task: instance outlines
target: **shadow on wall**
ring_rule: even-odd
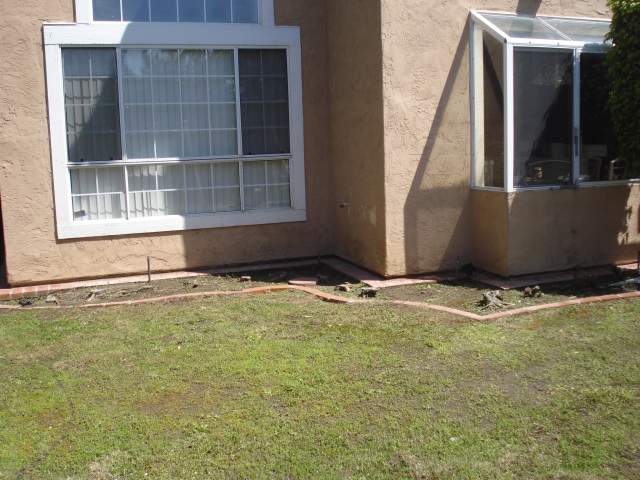
[[[516,13],[521,14],[529,15],[533,15],[537,14],[537,12],[543,0],[520,0],[516,9]]]
[[[430,271],[454,269],[458,263],[464,264],[472,261],[472,224],[470,192],[469,148],[470,134],[468,97],[469,85],[468,77],[462,67],[467,59],[469,25],[467,21],[462,32],[434,117],[433,121],[410,188],[404,208],[405,248],[405,262],[407,273],[421,273]],[[466,99],[461,105],[460,98]]]

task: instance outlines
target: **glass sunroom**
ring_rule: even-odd
[[[629,177],[628,167],[618,158],[616,141],[607,107],[610,84],[607,73],[606,53],[610,46],[605,40],[610,24],[610,20],[517,15],[508,13],[471,11],[471,60],[473,183],[475,188],[512,192],[521,189],[550,188],[572,185],[596,185],[600,182],[626,181]]]

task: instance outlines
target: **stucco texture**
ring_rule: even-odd
[[[331,191],[332,177],[326,163],[329,153],[327,88],[325,80],[326,60],[325,3],[312,0],[279,0],[275,2],[276,24],[300,25],[302,38],[307,216],[306,222],[113,237],[85,240],[60,241],[56,240],[48,131],[42,28],[43,22],[74,21],[72,0],[3,0],[0,4],[0,58],[3,66],[0,70],[0,183],[8,281],[11,285],[134,273],[146,271],[146,257],[150,255],[152,268],[158,271],[246,263],[326,254],[332,251],[331,211],[325,205],[327,191]]]
[[[380,29],[380,0],[327,0],[327,36],[331,139],[331,158],[335,189],[331,207],[335,215],[335,253],[344,258],[379,273],[384,273],[386,261],[385,239],[386,229],[385,225],[384,144],[382,64],[382,43]]]
[[[383,273],[389,276],[450,269],[461,263],[473,262],[483,265],[498,264],[491,269],[506,273],[507,258],[500,258],[498,246],[487,249],[487,227],[473,215],[484,210],[471,200],[470,175],[470,126],[468,12],[472,9],[598,18],[609,16],[605,0],[491,1],[381,0],[381,20],[383,61],[385,178],[386,262]],[[502,238],[493,245],[505,245],[506,226],[497,226],[496,235]],[[511,259],[512,271],[524,272],[526,268],[517,267],[520,263]],[[505,205],[495,214],[504,220]],[[517,209],[512,209],[511,218],[515,217]]]

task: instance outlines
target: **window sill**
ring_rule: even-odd
[[[175,215],[150,217],[126,220],[126,219],[111,220],[81,221],[70,224],[57,224],[58,239],[66,239],[100,237],[177,231],[226,227],[270,224],[306,221],[306,210],[282,209],[266,210],[181,216]]]

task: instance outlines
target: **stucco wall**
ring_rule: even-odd
[[[307,222],[249,227],[238,227],[73,241],[56,241],[54,217],[41,28],[44,21],[73,21],[73,2],[69,0],[3,0],[0,4],[0,152],[1,171],[0,180],[8,278],[11,284],[29,283],[140,272],[146,269],[146,257],[151,255],[152,267],[157,271],[310,256],[332,253],[331,212],[327,205],[327,192],[331,192],[332,178],[329,168],[328,107],[326,77],[326,44],[325,4],[314,0],[277,0],[275,7],[277,24],[301,25],[302,38],[307,216]]]
[[[508,204],[510,221],[508,229],[509,255],[509,271],[512,276],[543,271],[554,271],[598,265],[603,265],[635,261],[640,247],[640,218],[638,211],[640,204],[640,185],[519,192],[509,195]]]
[[[379,273],[385,273],[385,206],[384,163],[382,83],[382,61],[379,0],[327,0],[327,23],[329,88],[333,175],[335,184],[335,193],[328,206],[335,214],[335,254]]]
[[[473,253],[472,261],[475,266],[482,270],[504,276],[509,276],[509,195],[505,192],[500,192],[480,190],[473,190],[471,194],[473,223],[473,227],[471,239],[473,243]]]
[[[445,2],[434,0],[382,0],[382,16],[384,107],[385,182],[387,238],[386,275],[432,271],[453,268],[458,258],[463,264],[474,259],[473,208],[470,198],[470,116],[469,93],[468,14],[470,9],[592,17],[608,16],[605,0],[508,0],[486,1],[453,0]]]

